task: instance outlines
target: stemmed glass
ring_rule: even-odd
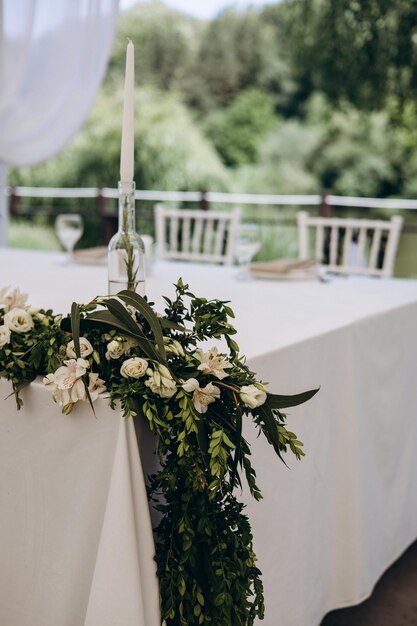
[[[253,258],[261,248],[261,232],[259,224],[250,223],[246,223],[239,226],[235,242],[234,251],[235,258],[241,268],[239,272],[238,277],[242,279],[249,279],[249,264]]]
[[[60,242],[66,251],[66,256],[65,263],[70,263],[73,259],[73,252],[75,245],[81,237],[83,233],[83,221],[81,215],[77,214],[61,214],[57,216],[55,223],[55,232]]]

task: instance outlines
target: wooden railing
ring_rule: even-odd
[[[225,204],[242,205],[264,205],[280,207],[313,207],[321,216],[331,217],[333,208],[344,207],[367,210],[376,209],[385,209],[394,211],[417,210],[417,199],[384,199],[360,197],[339,196],[326,192],[313,195],[247,194],[200,191],[177,191],[137,190],[135,196],[137,201],[156,202],[192,203],[207,211],[211,205]],[[25,216],[37,214],[54,215],[63,210],[43,203],[41,207],[30,207],[22,204],[22,198],[63,199],[94,199],[102,223],[103,241],[108,242],[115,229],[117,218],[114,201],[118,196],[118,189],[102,187],[73,188],[8,187],[10,215]],[[403,231],[417,233],[417,223],[410,223],[407,219]],[[153,219],[152,212],[142,211],[139,203],[138,217],[146,220]]]

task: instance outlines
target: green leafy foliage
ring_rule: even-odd
[[[258,153],[258,148],[264,138],[277,124],[277,118],[274,111],[273,98],[269,94],[258,89],[252,88],[240,93],[228,108],[214,112],[208,118],[206,123],[207,133],[226,165],[236,166],[246,163],[252,163],[257,161]]]
[[[417,15],[415,2],[378,0],[327,2],[320,0],[282,0],[263,7],[222,11],[212,20],[198,20],[165,6],[162,2],[142,3],[121,15],[107,76],[85,127],[60,155],[38,166],[10,171],[9,184],[60,187],[104,186],[115,187],[118,181],[126,42],[128,36],[135,43],[136,95],[135,177],[137,189],[233,191],[239,193],[315,194],[327,190],[339,195],[383,197],[417,197],[417,112],[415,101],[417,63],[415,37]],[[295,209],[244,206],[244,219],[264,222],[262,249],[258,261],[297,255],[295,227]],[[102,224],[95,200],[46,199],[28,198],[21,202],[32,207],[52,205],[55,211],[83,213],[85,227],[79,248],[103,244]],[[51,232],[34,228],[42,217],[33,216],[30,231],[12,222],[11,243],[40,249],[51,247]],[[402,234],[396,275],[415,276],[415,233]],[[152,202],[139,203],[138,231],[153,235]],[[373,218],[389,217],[378,209],[357,212],[345,208],[339,214]],[[415,223],[413,211],[404,211],[406,227]],[[46,218],[50,227],[54,219]]]
[[[62,319],[59,327],[51,311],[33,312],[33,326],[28,332],[3,330],[3,346],[0,350],[0,372],[11,381],[20,407],[19,389],[39,374],[48,374],[46,381],[64,414],[70,414],[79,400],[88,400],[91,405],[107,387],[111,407],[120,402],[124,416],[146,420],[154,435],[161,468],[149,480],[149,497],[161,516],[155,531],[156,556],[161,598],[161,615],[167,626],[195,626],[206,623],[215,626],[251,626],[264,615],[263,586],[254,551],[250,524],[234,492],[245,480],[253,497],[258,500],[262,497],[251,460],[250,446],[242,431],[243,421],[251,420],[282,460],[288,450],[299,460],[303,455],[302,444],[286,426],[286,418],[279,409],[301,404],[314,396],[315,390],[292,396],[269,394],[240,356],[232,323],[233,312],[227,302],[196,297],[180,278],[174,299],[165,298],[166,306],[163,316],[157,316],[147,299],[129,291],[122,291],[116,297],[100,297],[85,305],[73,303],[70,316]],[[0,325],[9,322],[4,309],[0,308]],[[207,341],[217,342],[205,351]],[[25,309],[29,323],[32,315]],[[11,297],[4,300],[11,307]]]
[[[137,189],[194,189],[207,188],[215,184],[221,188],[227,187],[227,174],[218,156],[178,97],[173,94],[168,96],[151,88],[136,90],[135,110],[139,121],[136,126],[135,149],[135,180]],[[121,128],[123,90],[105,89],[98,98],[90,117],[82,131],[68,147],[55,158],[32,168],[24,168],[12,174],[11,182],[21,184],[33,184],[41,186],[115,186],[119,176]]]
[[[220,401],[209,404],[205,413],[201,414],[186,389],[182,388],[169,400],[151,394],[143,383],[123,380],[110,373],[112,402],[120,400],[125,416],[138,414],[143,416],[157,436],[157,449],[162,469],[150,479],[149,494],[162,517],[156,531],[156,557],[160,584],[162,617],[168,625],[221,624],[225,626],[237,624],[252,625],[256,617],[262,618],[264,612],[263,589],[253,550],[251,529],[242,507],[232,492],[241,483],[240,470],[244,472],[252,495],[259,500],[261,496],[250,460],[250,446],[242,436],[242,416],[252,413],[254,421],[280,456],[288,449],[299,459],[304,454],[296,435],[285,428],[283,415],[277,409],[299,404],[311,398],[317,390],[294,396],[269,395],[266,403],[251,410],[240,400],[239,391],[242,386],[257,383],[255,376],[239,358],[237,344],[232,338],[236,331],[228,320],[234,314],[226,302],[195,297],[179,279],[174,300],[166,299],[165,318],[156,317],[144,298],[123,291],[119,297],[135,307],[137,320],[149,340],[161,346],[161,331],[168,347],[172,341],[179,341],[183,351],[168,352],[168,370],[178,382],[197,376],[200,385],[212,383],[221,390]],[[224,339],[230,350],[228,360],[231,365],[225,382],[198,370],[195,357],[197,346],[207,339]],[[123,313],[112,310],[122,326],[130,327]],[[96,319],[97,313],[90,313],[86,319]],[[110,300],[100,300],[101,305],[108,306]],[[161,324],[162,319],[172,324]]]
[[[310,84],[310,90],[321,89],[334,102],[346,100],[363,109],[377,109],[385,106],[388,97],[393,95],[405,101],[415,97],[416,89],[417,56],[415,42],[415,31],[417,23],[417,7],[415,3],[404,0],[393,2],[386,0],[339,0],[335,2],[323,2],[319,0],[290,0],[287,4],[294,9],[294,18],[291,23],[291,31],[294,43],[291,50],[294,62],[303,68]]]
[[[21,333],[12,331],[10,341],[0,348],[0,376],[11,381],[18,410],[23,405],[19,393],[24,387],[34,380],[39,373],[47,373],[55,370],[62,364],[63,354],[59,347],[65,343],[65,333],[59,329],[60,318],[53,315],[52,310],[40,310],[33,313],[32,317],[34,326],[30,331]],[[0,320],[4,318],[5,311],[0,304]]]

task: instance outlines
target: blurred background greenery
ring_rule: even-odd
[[[126,38],[131,38],[136,46],[136,110],[135,177],[137,189],[230,191],[254,193],[319,193],[325,189],[339,195],[417,198],[417,4],[406,0],[337,0],[284,0],[255,9],[225,10],[212,20],[199,20],[156,2],[141,3],[122,13],[107,75],[87,123],[61,155],[35,167],[10,171],[10,185],[67,187],[116,186],[118,178]],[[264,257],[294,254],[294,229],[282,229],[275,220],[294,215],[295,209],[270,208],[245,210],[247,219],[262,216],[270,222],[265,231]],[[407,255],[400,263],[400,276],[410,265],[410,256],[416,259],[411,274],[417,276],[416,234],[410,238]],[[11,245],[19,245],[27,239],[27,224],[21,221],[12,223]],[[31,233],[42,232],[51,225],[47,218],[32,218]],[[98,229],[87,229],[82,245],[97,243]],[[79,201],[86,215],[93,213],[92,201]],[[408,222],[416,222],[415,211],[402,212]],[[372,211],[366,216],[387,215],[380,211]],[[143,210],[151,215],[151,205],[144,204]]]

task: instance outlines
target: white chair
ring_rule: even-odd
[[[389,221],[364,219],[312,217],[306,212],[298,212],[297,217],[299,253],[299,259],[311,258],[310,250],[314,250],[314,258],[331,272],[347,274],[357,274],[361,275],[391,277],[393,273],[395,261],[403,219],[399,216],[393,216]],[[315,239],[310,245],[309,233],[314,231]]]
[[[240,217],[240,208],[234,208],[229,212],[205,210],[181,209],[168,208],[161,205],[156,205],[154,210],[155,220],[156,246],[156,254],[159,259],[170,259],[208,262],[226,264],[233,264],[233,250]]]

